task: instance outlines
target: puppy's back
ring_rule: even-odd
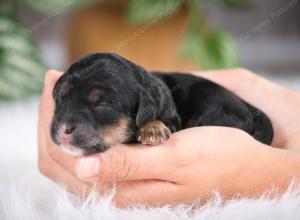
[[[273,136],[273,130],[271,122],[267,116],[261,111],[243,100],[225,88],[211,81],[201,77],[196,77],[192,75],[188,74],[172,73],[168,74],[156,72],[152,73],[166,84],[170,90],[178,112],[182,120],[182,127],[185,128],[199,126],[225,126],[238,128],[245,131],[261,142],[267,144],[271,144]]]

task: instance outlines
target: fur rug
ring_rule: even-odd
[[[227,220],[241,219],[245,220],[249,219],[275,219],[300,219],[300,188],[292,187],[283,195],[276,198],[272,198],[267,193],[263,195],[258,199],[239,199],[228,201],[223,201],[221,197],[217,194],[213,200],[195,210],[190,207],[181,206],[175,207],[149,208],[140,206],[127,210],[117,209],[111,203],[111,195],[98,201],[92,196],[86,201],[80,201],[72,195],[68,194],[64,188],[57,185],[41,175],[39,173],[36,167],[36,147],[35,138],[37,102],[34,101],[27,104],[17,105],[11,105],[0,109],[0,134],[6,134],[2,136],[0,142],[0,220],[54,220],[77,219],[81,220],[112,219],[195,219],[208,219],[212,220],[217,219]],[[7,133],[6,130],[12,130],[19,133],[17,139],[15,133]],[[13,115],[13,117],[8,117],[8,115]]]
[[[59,220],[72,219],[85,220],[108,219],[166,219],[189,219],[232,220],[236,219],[251,220],[249,219],[262,220],[271,219],[275,220],[286,219],[293,220],[300,219],[300,192],[290,190],[281,197],[272,199],[265,195],[258,199],[241,199],[224,202],[220,196],[216,195],[215,199],[197,209],[192,211],[190,207],[181,206],[175,207],[166,206],[161,208],[136,207],[129,210],[116,209],[110,202],[111,196],[102,199],[97,201],[92,196],[86,201],[80,201],[67,193],[64,189],[44,179],[38,176],[33,176],[30,181],[15,181],[11,184],[0,184],[0,220]],[[41,181],[38,187],[33,182]]]

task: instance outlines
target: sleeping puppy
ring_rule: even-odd
[[[103,151],[117,144],[137,142],[149,145],[157,145],[167,140],[173,132],[190,127],[201,126],[227,126],[242,129],[258,140],[266,144],[270,144],[273,136],[272,124],[265,114],[239,98],[229,91],[217,84],[205,79],[187,74],[174,73],[170,74],[151,74],[141,67],[115,54],[107,53],[96,53],[85,56],[77,61],[60,77],[55,86],[53,93],[55,104],[55,111],[51,127],[52,140],[66,152],[73,155],[85,155]]]

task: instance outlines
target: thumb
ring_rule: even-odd
[[[102,181],[124,181],[131,180],[154,179],[166,178],[170,170],[170,152],[171,148],[163,145],[152,147],[136,144],[134,145],[119,145],[114,147],[103,153],[82,158],[78,158],[75,164],[75,172],[78,178],[88,181],[98,179]]]
[[[39,110],[39,114],[40,122],[42,121],[46,121],[48,125],[49,124],[51,123],[52,116],[54,109],[54,101],[52,98],[52,94],[55,84],[58,79],[63,73],[55,70],[48,70],[45,76],[44,84],[44,88],[40,101]]]

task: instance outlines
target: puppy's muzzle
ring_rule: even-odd
[[[56,130],[54,139],[56,144],[60,145],[63,149],[69,152],[77,152],[73,154],[75,155],[82,154],[87,155],[85,154],[90,154],[98,152],[104,152],[107,148],[102,142],[102,141],[98,134],[97,130],[93,128],[89,125],[82,123],[63,123],[61,124],[56,124],[54,130]]]

